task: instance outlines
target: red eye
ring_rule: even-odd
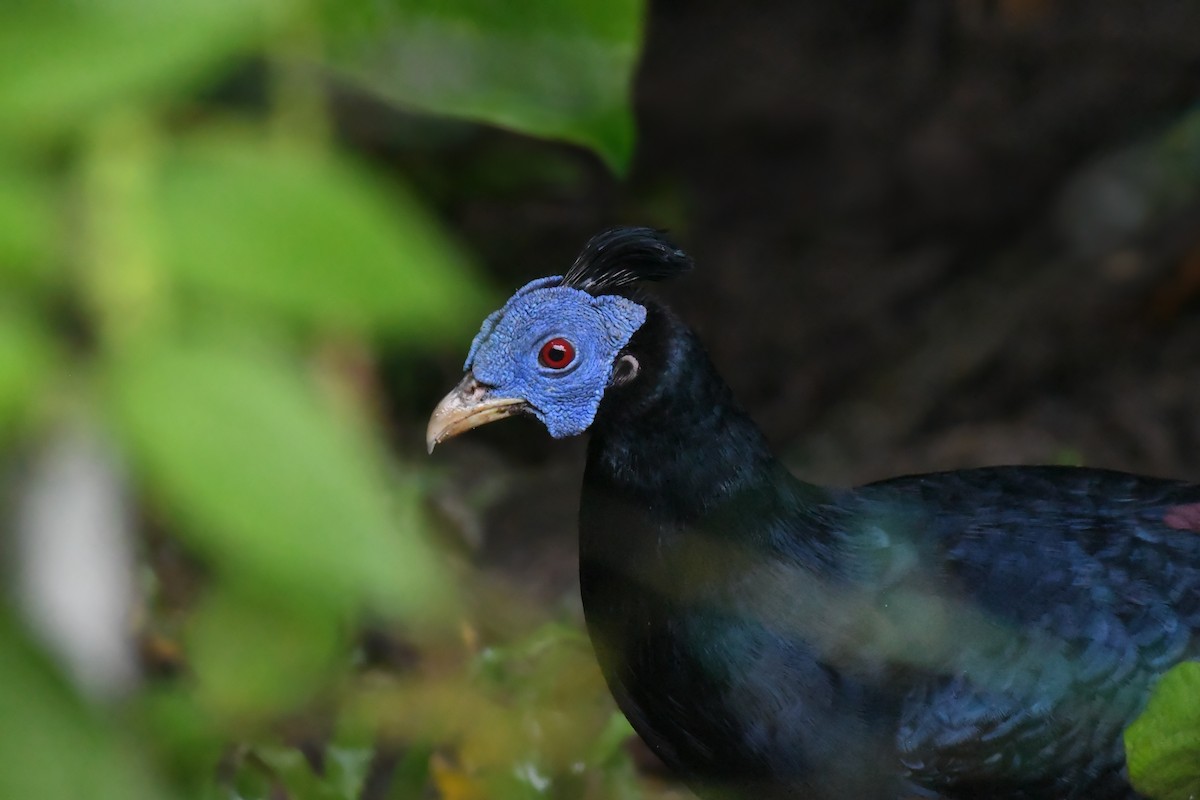
[[[544,344],[540,352],[539,359],[541,364],[552,369],[561,369],[569,365],[575,359],[575,347],[565,338],[558,337],[550,340]]]

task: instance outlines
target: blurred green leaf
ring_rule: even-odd
[[[210,715],[200,706],[190,685],[156,680],[147,684],[137,701],[139,739],[146,751],[155,757],[161,775],[185,797],[198,797],[212,788],[214,765],[219,763],[228,743]]]
[[[0,163],[0,286],[4,285],[8,275],[27,278],[45,271],[55,247],[55,211],[51,191],[35,172],[12,164]]]
[[[1140,792],[1157,800],[1186,800],[1200,796],[1200,662],[1186,662],[1176,666],[1160,679],[1145,710],[1124,733],[1129,773],[1134,787]]]
[[[372,750],[364,748],[348,748],[332,746],[326,748],[322,774],[316,774],[303,754],[294,748],[276,747],[255,747],[254,754],[273,774],[278,783],[289,792],[290,796],[307,800],[356,800],[359,796],[372,756]]]
[[[53,359],[53,346],[44,332],[29,318],[24,315],[0,309],[0,440],[25,411],[33,406],[37,391],[47,376]]]
[[[553,622],[541,625],[526,636],[505,646],[489,647],[477,656],[471,671],[488,697],[500,700],[491,728],[486,724],[475,724],[459,738],[459,754],[463,764],[471,766],[475,778],[486,783],[485,797],[527,798],[541,796],[584,797],[582,785],[608,779],[604,776],[622,770],[629,759],[623,743],[633,734],[628,722],[613,707],[586,635],[576,628]]]
[[[374,754],[370,749],[331,746],[327,750],[325,782],[336,790],[338,796],[351,800],[358,797],[370,767],[371,760]]]
[[[263,147],[230,138],[195,145],[178,153],[166,163],[162,211],[166,222],[168,262],[189,285],[307,320],[355,328],[374,327],[421,341],[453,331],[479,316],[483,296],[459,253],[418,204],[395,187],[384,188],[356,165],[298,150]]]
[[[657,792],[647,792],[640,782],[637,768],[628,752],[622,751],[622,757],[606,764],[601,776],[603,791],[598,795],[606,800],[650,800],[654,798],[666,798],[677,797],[679,793],[669,791],[661,794]]]
[[[434,750],[427,744],[413,743],[405,748],[393,775],[391,790],[387,796],[393,800],[407,800],[407,798],[420,797],[426,793],[430,780],[431,760]]]
[[[143,0],[7,0],[0,4],[0,132],[14,131],[23,136],[42,135],[77,122],[81,116],[115,102],[151,94],[170,95],[184,85],[209,76],[235,54],[257,43],[266,11],[280,4],[245,0],[172,0],[166,3]]]
[[[157,796],[151,782],[121,743],[120,737],[82,704],[60,677],[56,669],[34,650],[7,616],[0,616],[0,705],[5,723],[0,726],[0,798],[36,798],[40,800],[137,800]]]
[[[290,598],[236,588],[226,583],[218,585],[190,620],[187,651],[202,702],[224,719],[260,719],[291,710],[310,698],[329,675],[343,645],[338,615],[327,609],[292,602]]]
[[[444,597],[438,569],[414,525],[416,497],[399,489],[390,496],[379,454],[356,426],[337,415],[331,403],[322,403],[289,360],[269,350],[163,342],[116,363],[111,375],[112,397],[119,426],[149,488],[167,503],[171,518],[180,521],[180,533],[224,571],[252,585],[268,586],[291,594],[291,603],[314,602],[341,608],[371,601],[390,610],[417,610]]]
[[[565,140],[592,148],[618,173],[624,173],[631,157],[635,132],[630,107],[630,87],[641,43],[643,7],[641,0],[528,0],[517,6],[480,0],[326,0],[333,52],[346,73],[383,97],[419,110],[487,122],[538,136]]]
[[[596,738],[590,750],[589,759],[595,766],[604,766],[628,759],[628,754],[625,748],[625,744],[636,735],[632,726],[624,715],[619,711],[614,710],[611,714],[606,725]]]

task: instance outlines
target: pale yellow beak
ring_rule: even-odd
[[[526,401],[516,398],[489,397],[485,386],[479,383],[472,372],[468,372],[457,386],[441,400],[431,415],[426,432],[426,444],[430,454],[438,443],[481,425],[521,413],[528,409]]]

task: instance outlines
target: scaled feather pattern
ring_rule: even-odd
[[[555,438],[580,434],[591,422],[604,392],[615,356],[645,320],[645,308],[623,297],[609,295],[595,296],[561,284],[561,277],[537,280],[518,291],[501,310],[488,317],[471,348],[466,366],[484,386],[503,387],[505,397],[520,398]],[[511,359],[508,354],[515,351],[537,353],[563,329],[569,329],[578,349],[577,358],[562,368],[555,368],[531,359]]]

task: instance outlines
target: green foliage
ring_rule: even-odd
[[[437,740],[458,743],[451,753],[435,752],[430,764],[430,781],[446,800],[609,800],[644,796],[624,745],[632,732],[625,718],[613,709],[587,639],[576,629],[549,622],[506,645],[484,648],[467,672],[418,683],[406,680],[375,686],[358,696],[354,705],[358,720],[385,721],[392,735],[405,742],[437,732]]]
[[[642,4],[639,0],[564,2],[560,0],[525,0],[516,14],[512,5],[481,0],[326,0],[326,16],[336,34],[332,40],[335,54],[347,73],[381,95],[414,108],[470,119],[483,120],[522,131],[581,144],[596,150],[611,168],[623,173],[631,158],[634,130],[630,107],[630,85],[641,42]]]
[[[36,271],[49,269],[55,245],[55,221],[53,200],[44,178],[29,169],[0,161],[0,289],[19,284],[37,276]]]
[[[384,450],[375,397],[379,382],[372,349],[383,340],[417,354],[450,338],[462,343],[492,303],[460,247],[404,183],[332,143],[324,96],[330,73],[350,74],[417,109],[476,119],[590,145],[614,166],[627,163],[633,138],[627,91],[640,37],[641,0],[536,3],[517,13],[494,4],[299,0],[13,0],[0,4],[0,440],[9,463],[81,421],[111,448],[119,477],[96,486],[128,486],[145,590],[130,627],[152,669],[132,694],[85,696],[43,655],[13,609],[0,606],[0,796],[19,798],[353,798],[383,751],[396,750],[392,797],[475,790],[458,798],[546,796],[543,777],[564,797],[631,796],[635,783],[610,702],[578,633],[544,634],[535,650],[484,647],[457,639],[494,608],[472,611],[458,571],[428,543],[422,518],[425,480]],[[417,672],[365,673],[355,643],[366,618],[440,665]],[[252,83],[264,96],[236,109],[211,99],[223,82]],[[325,767],[316,771],[294,742],[310,719]],[[586,779],[610,791],[560,788]],[[1,487],[20,500],[21,483]],[[478,665],[489,658],[502,677]]]
[[[1125,743],[1131,780],[1138,791],[1156,800],[1189,800],[1200,795],[1200,662],[1186,662],[1176,666],[1160,680],[1145,711],[1125,732]]]
[[[302,706],[313,698],[348,650],[338,615],[322,604],[296,602],[287,594],[271,592],[256,584],[253,589],[222,583],[211,592],[189,621],[186,642],[192,668],[196,676],[198,701],[217,718],[238,721],[269,720],[274,716]]]
[[[124,102],[168,97],[230,66],[229,58],[254,46],[261,35],[263,18],[277,4],[264,0],[173,0],[167,4],[137,0],[9,0],[0,9],[0,136],[39,137],[69,132],[87,117]]]
[[[186,287],[206,290],[260,306],[263,312],[292,316],[309,322],[355,329],[382,329],[424,342],[458,329],[464,309],[486,310],[477,283],[468,279],[465,262],[421,207],[396,184],[384,187],[346,158],[289,148],[271,148],[247,138],[228,136],[183,144],[163,165],[164,256]],[[287,235],[263,236],[261,231],[279,231]]]
[[[282,354],[250,343],[214,340],[201,343],[162,341],[131,354],[111,370],[113,405],[120,430],[149,490],[174,510],[181,534],[222,571],[292,596],[295,603],[318,602],[336,607],[345,602],[368,601],[383,609],[412,608],[439,598],[437,572],[430,553],[412,535],[399,535],[393,503],[415,503],[412,492],[389,498],[386,470],[362,431],[338,416],[330,402],[322,403],[295,364]]]
[[[265,795],[272,785],[284,787],[292,796],[315,800],[339,800],[359,796],[372,755],[367,748],[330,747],[322,774],[315,772],[302,754],[293,748],[273,747],[255,750],[254,755],[260,765],[255,774],[248,771],[242,771],[238,788],[240,795],[251,797]]]
[[[26,314],[0,307],[0,444],[17,423],[31,414],[33,405],[50,373],[53,360],[53,347],[45,331],[40,328],[37,322]]]
[[[83,704],[40,653],[34,649],[6,612],[0,615],[0,703],[8,723],[0,727],[0,796],[7,798],[95,798],[99,800],[152,800],[163,796],[139,765],[125,738],[115,734],[99,713]]]

